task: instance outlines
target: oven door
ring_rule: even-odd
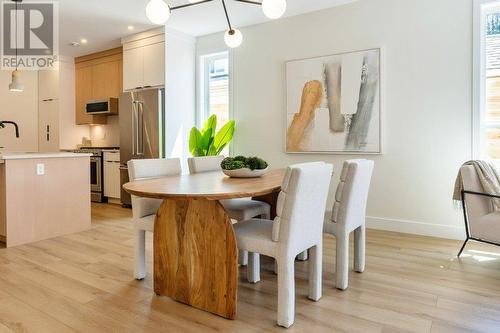
[[[102,161],[101,157],[97,157],[93,156],[95,157],[90,157],[90,175],[91,191],[94,192],[102,192]]]

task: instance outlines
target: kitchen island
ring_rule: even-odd
[[[34,242],[45,239],[90,229],[91,225],[89,154],[59,153],[10,153],[2,152],[0,156],[0,241],[10,247]]]

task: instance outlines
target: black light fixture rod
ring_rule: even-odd
[[[247,0],[235,0],[235,1],[251,4],[258,5],[262,5],[262,3],[257,1]]]
[[[170,6],[170,10],[174,10],[184,8],[189,7],[206,3],[214,1],[215,0],[205,0],[197,2],[193,3],[190,3],[182,5],[171,7]]]
[[[229,28],[230,34],[233,31],[230,21],[227,10],[225,2],[225,0],[222,0],[222,2],[225,14]]]

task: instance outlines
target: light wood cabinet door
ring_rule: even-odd
[[[39,152],[55,152],[59,151],[59,104],[58,100],[49,100],[45,101],[39,101],[38,132],[38,140]]]
[[[120,156],[118,151],[114,152],[105,152],[103,157],[104,161],[104,195],[109,198],[119,199],[121,195],[120,170]]]
[[[144,85],[144,47],[136,47],[138,48],[128,49],[123,51],[123,86],[124,90],[131,90],[143,87]]]
[[[122,60],[113,60],[115,61],[104,62],[91,66],[92,72],[91,87],[92,91],[91,95],[93,100],[105,99],[112,97],[118,98],[120,93],[122,92]]]
[[[42,70],[38,72],[38,83],[39,101],[42,101],[52,99],[59,99],[59,70]]]
[[[144,86],[149,87],[162,86],[165,82],[165,43],[165,42],[148,45],[143,47],[144,58],[143,63],[144,73],[143,71],[144,82]]]
[[[84,124],[88,124],[92,123],[92,116],[85,113],[85,106],[87,101],[92,99],[92,66],[87,66],[83,67],[76,68],[75,74],[76,96],[75,94],[76,102],[76,124],[79,125]]]

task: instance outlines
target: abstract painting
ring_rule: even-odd
[[[287,153],[354,153],[381,154],[381,82],[380,49],[365,50],[309,59],[291,61],[286,63],[287,88],[287,126],[286,149]]]

